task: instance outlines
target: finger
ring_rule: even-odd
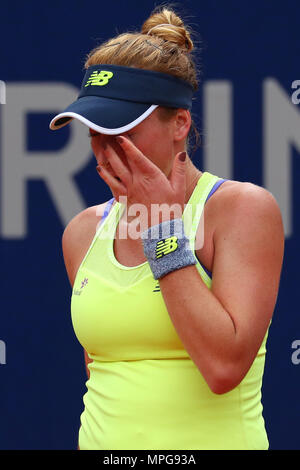
[[[127,189],[122,182],[117,180],[107,169],[102,166],[102,168],[99,164],[96,168],[96,169],[99,175],[108,185],[111,189],[111,190],[123,195],[127,195]]]
[[[104,161],[98,161],[98,165],[96,168],[96,169],[99,175],[102,168],[103,168],[114,178],[115,178],[120,181],[120,178],[116,176],[116,175],[109,162],[107,158],[105,158]]]
[[[130,183],[132,179],[132,175],[131,175],[130,171],[122,161],[118,154],[117,153],[111,145],[107,144],[104,150],[105,155],[112,169],[115,173],[116,177],[117,175],[125,185],[127,187]]]
[[[187,153],[185,152],[181,152],[176,155],[169,179],[170,183],[173,188],[175,192],[184,190],[185,189],[186,181],[186,167],[185,162],[186,164]]]
[[[128,159],[129,164],[138,169],[145,174],[149,176],[153,176],[158,173],[158,169],[156,165],[149,160],[133,143],[133,142],[123,136],[116,136],[116,140],[119,144],[123,150],[125,154]]]

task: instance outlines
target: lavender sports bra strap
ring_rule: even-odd
[[[214,193],[223,182],[227,181],[227,179],[219,179],[215,184],[208,195],[206,201],[207,203],[207,201]]]
[[[208,195],[206,201],[210,198],[223,182],[227,181],[227,179],[219,179],[215,184]],[[203,268],[210,278],[212,278],[212,273],[208,270],[207,270],[203,264],[201,264]]]
[[[107,203],[105,207],[104,214],[103,212],[103,217],[102,217],[100,225],[104,222],[105,218],[107,217],[109,213],[113,203],[115,199],[114,197],[110,199]]]

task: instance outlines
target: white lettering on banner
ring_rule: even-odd
[[[300,102],[300,96],[299,98],[300,92],[300,80],[294,80],[292,83],[291,87],[296,90],[292,95],[292,100],[293,104],[294,104],[298,105]]]
[[[62,83],[8,83],[6,89],[8,103],[2,110],[2,150],[0,183],[1,191],[0,203],[1,223],[1,236],[8,239],[23,238],[27,236],[27,198],[26,185],[27,181],[35,179],[42,179],[46,184],[62,221],[64,227],[71,218],[85,207],[84,201],[72,177],[87,164],[89,158],[86,135],[86,128],[78,123],[72,126],[72,135],[65,146],[59,151],[51,152],[45,152],[41,155],[26,150],[26,128],[25,123],[26,113],[33,112],[58,112],[74,100],[78,93],[78,89],[71,85]]]
[[[263,122],[264,130],[263,153],[263,177],[264,185],[275,197],[281,209],[286,237],[290,237],[293,231],[292,216],[293,203],[292,198],[293,193],[292,180],[291,147],[293,146],[300,152],[300,113],[298,108],[291,102],[290,95],[286,93],[275,79],[269,78],[263,82],[263,109],[264,115]]]
[[[205,134],[203,152],[203,166],[210,172],[217,175],[222,175],[223,178],[231,179],[233,175],[233,151],[232,147],[233,143],[233,116],[232,107],[233,103],[232,92],[232,86],[230,82],[226,81],[207,81],[203,87],[203,112],[204,130]]]
[[[74,86],[64,83],[6,83],[5,89],[8,104],[1,108],[0,148],[1,158],[0,187],[0,234],[3,238],[20,239],[27,236],[27,201],[26,182],[37,178],[45,182],[64,226],[66,226],[73,216],[82,211],[87,206],[76,184],[73,176],[86,166],[90,158],[85,126],[74,120],[71,127],[71,137],[61,150],[53,152],[46,151],[42,154],[26,151],[26,128],[25,124],[26,114],[30,112],[59,112],[77,97],[78,91]],[[299,152],[300,148],[300,112],[298,107],[294,105],[290,97],[275,79],[269,78],[263,82],[263,184],[275,197],[281,209],[284,223],[286,236],[292,236],[292,218],[291,151],[292,144]],[[225,178],[233,179],[233,99],[232,84],[227,81],[207,81],[203,87],[203,119],[206,138],[203,150],[203,169]],[[294,81],[294,87],[300,85]]]
[[[295,350],[292,354],[291,359],[293,364],[296,365],[300,364],[300,340],[294,340],[291,346],[293,350],[294,348]]]
[[[4,341],[0,340],[0,365],[2,365],[6,364],[6,345]]]
[[[4,81],[0,80],[0,104],[6,104],[6,86]]]

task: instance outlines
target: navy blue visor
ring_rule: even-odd
[[[86,71],[78,98],[62,112],[53,118],[50,124],[50,129],[55,130],[67,125],[74,117],[98,133],[113,135],[128,131],[140,123],[159,106],[175,108],[191,109],[194,90],[188,83],[171,75],[137,68],[103,64],[90,66]]]

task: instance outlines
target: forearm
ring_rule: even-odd
[[[193,265],[173,271],[160,279],[160,288],[170,317],[180,338],[188,353],[212,389],[219,388],[215,383],[226,381],[227,374],[232,375],[231,369],[233,364],[239,356],[239,342],[234,323],[230,315],[211,291],[203,282],[197,268]]]

